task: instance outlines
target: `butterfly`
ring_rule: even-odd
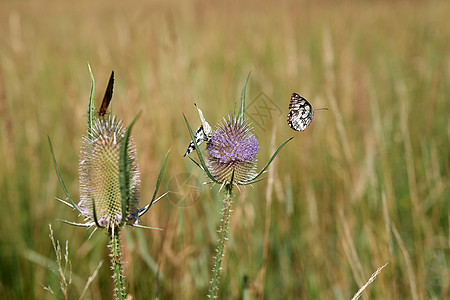
[[[205,119],[202,112],[198,107],[196,103],[194,103],[197,109],[202,123],[198,128],[196,132],[194,137],[197,144],[198,145],[205,141],[207,142],[211,139],[212,135],[212,129],[211,127]],[[193,141],[191,141],[184,155],[182,156],[184,157],[196,149]]]
[[[304,98],[297,93],[293,93],[290,101],[289,108],[289,112],[287,116],[287,120],[288,124],[293,130],[300,131],[304,131],[309,124],[312,120],[314,115],[314,111],[310,103]],[[327,108],[321,108],[315,110],[327,110]]]
[[[112,71],[105,93],[103,100],[98,112],[100,117],[104,117],[107,112],[107,110],[112,98],[114,81],[114,71]]]

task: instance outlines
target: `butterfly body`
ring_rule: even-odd
[[[194,104],[197,108],[202,124],[199,126],[196,132],[194,137],[198,147],[204,141],[208,142],[211,138],[212,134],[212,129],[208,122],[205,119],[202,112],[197,106],[195,102]],[[184,157],[196,149],[193,141],[191,141],[184,155],[182,156]]]
[[[289,112],[287,116],[287,120],[288,124],[293,130],[300,131],[304,131],[309,124],[312,120],[314,115],[314,111],[310,103],[304,98],[297,93],[293,93],[290,101],[289,108]]]

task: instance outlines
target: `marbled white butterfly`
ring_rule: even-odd
[[[197,107],[197,108],[202,124],[200,125],[195,134],[195,138],[197,145],[199,145],[204,141],[208,142],[211,138],[212,134],[212,129],[211,127],[205,119],[202,112],[198,107],[196,103],[193,104]],[[182,156],[184,157],[190,153],[195,150],[194,142],[192,141],[191,141],[187,149],[185,154]]]
[[[309,124],[312,120],[314,115],[314,111],[311,105],[307,100],[296,93],[293,93],[290,101],[289,108],[289,112],[287,116],[287,121],[289,126],[293,129],[297,131],[304,131]],[[320,110],[324,109],[327,110],[327,108],[315,109]]]

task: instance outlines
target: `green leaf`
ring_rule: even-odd
[[[187,120],[185,115],[183,113],[183,116],[187,125],[190,136],[192,141],[193,141],[195,149],[201,164],[203,170],[212,181],[216,183],[219,183],[212,175],[209,171],[206,165],[200,150],[198,145],[197,144],[194,134]]]
[[[153,204],[156,198],[157,193],[161,182],[162,177],[166,164],[168,157],[170,153],[170,150],[169,150],[166,155],[163,161],[163,163],[159,173],[153,196],[151,202],[142,209],[143,210],[139,212],[139,217],[145,214]]]
[[[245,115],[245,97],[246,89],[249,78],[251,74],[251,70],[248,74],[248,75],[242,89],[241,96],[240,108],[238,116],[243,119],[244,119]]]
[[[188,158],[202,170],[203,170],[203,167],[196,161],[191,157],[189,155]]]
[[[266,170],[279,152],[288,142],[294,138],[295,137],[292,137],[287,140],[280,146],[278,148],[271,158],[262,170],[250,181],[246,183],[245,184],[245,185],[252,184],[259,181],[261,180],[257,180],[259,176],[261,176]]]
[[[95,82],[93,74],[90,66],[88,62],[88,66],[91,79],[91,87],[88,105],[87,116],[87,135],[88,139],[90,138],[94,121],[95,117],[95,106],[94,102],[95,86]]]
[[[131,131],[134,124],[140,115],[139,113],[131,123],[128,128],[121,142],[119,158],[119,176],[120,188],[122,199],[122,222],[126,222],[130,200],[130,181],[129,183],[130,175],[130,169],[128,155],[128,144]]]
[[[58,179],[63,190],[66,196],[73,208],[77,210],[79,214],[83,214],[82,213],[78,207],[74,202],[70,196],[67,190],[60,173],[58,168],[57,165],[53,150],[52,144],[49,136],[47,136],[53,163]]]

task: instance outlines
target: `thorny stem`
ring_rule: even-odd
[[[111,261],[111,267],[113,271],[113,277],[115,284],[115,289],[116,299],[123,300],[126,298],[123,276],[123,270],[121,257],[120,244],[120,237],[118,228],[113,228],[109,231],[110,235],[110,247],[111,255],[110,253]]]
[[[220,226],[219,231],[219,242],[214,260],[213,274],[210,287],[209,292],[208,298],[216,298],[218,289],[221,266],[222,259],[224,255],[225,242],[228,238],[229,225],[230,219],[231,208],[232,198],[232,189],[233,183],[230,183],[225,186],[225,196],[222,211],[222,217]]]

